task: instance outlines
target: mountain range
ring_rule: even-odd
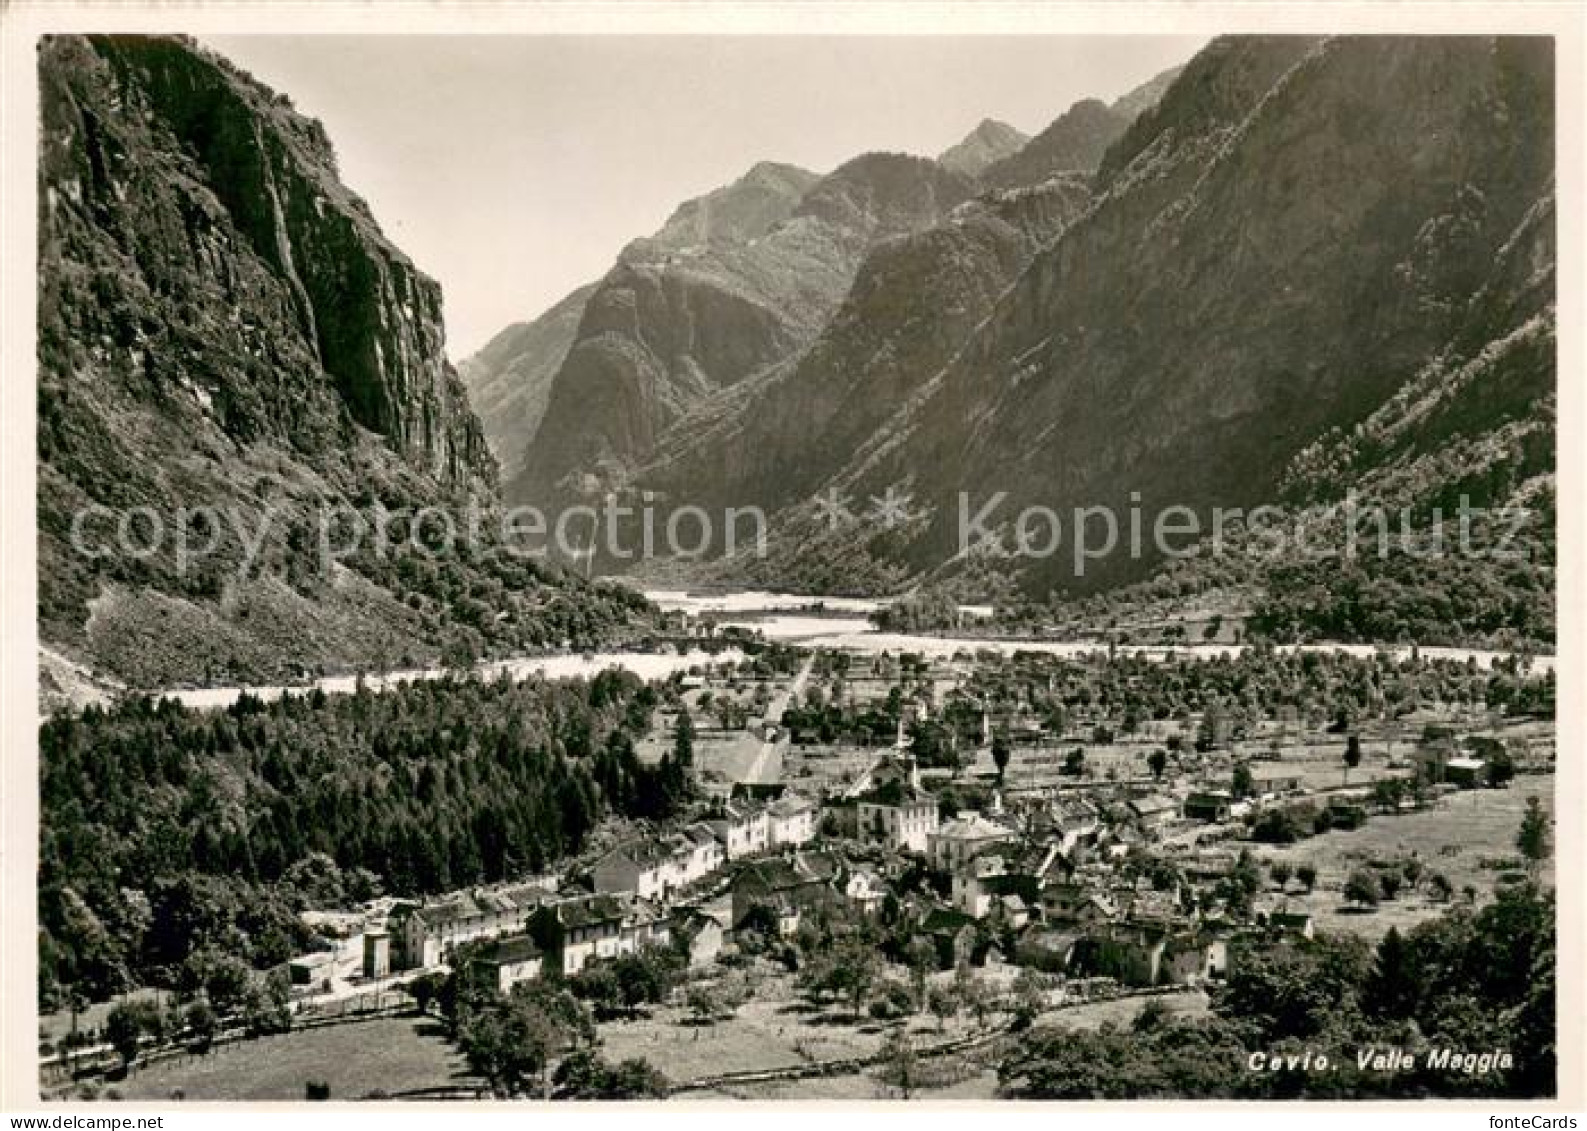
[[[140,687],[287,679],[319,671],[406,666],[631,639],[654,614],[639,595],[511,552],[487,534],[462,554],[435,554],[432,535],[398,518],[395,553],[347,535],[371,516],[534,503],[549,509],[610,496],[668,507],[760,506],[770,517],[767,553],[646,565],[683,581],[879,594],[926,588],[1062,602],[1245,588],[1255,628],[1275,636],[1551,640],[1554,579],[1555,348],[1552,49],[1547,39],[1472,37],[1227,37],[1114,103],[1082,99],[1031,137],[989,119],[939,157],[862,153],[824,174],[770,161],[678,208],[657,232],[635,237],[608,271],[454,368],[446,361],[440,288],[384,235],[367,205],[343,183],[324,128],[223,58],[181,37],[60,37],[40,43],[38,510],[39,618],[47,684],[89,673]],[[1090,561],[961,553],[960,499],[1003,499],[989,523],[1006,537],[1020,507],[1289,507],[1310,516],[1355,493],[1394,506],[1423,528],[1464,499],[1529,514],[1516,561],[1167,561],[1151,553]],[[834,501],[903,500],[897,523],[833,522]]]
[[[487,434],[530,437],[521,473],[505,485],[510,500],[558,503],[608,492],[675,505],[758,505],[773,515],[770,556],[686,567],[684,577],[846,591],[889,591],[960,572],[957,497],[1005,497],[1004,517],[1024,506],[1211,509],[1293,500],[1321,463],[1351,469],[1327,482],[1333,498],[1361,486],[1426,508],[1454,470],[1491,500],[1552,500],[1553,326],[1553,57],[1548,41],[1521,37],[1221,37],[1181,68],[1112,104],[1085,99],[1015,150],[1011,133],[986,122],[941,162],[867,155],[818,180],[763,232],[618,265],[598,285],[561,363],[536,363],[548,407],[538,435],[487,420]],[[1088,592],[1150,578],[1162,560],[1118,554],[1078,576],[1068,555],[998,564],[1030,594]],[[879,498],[891,489],[908,494],[914,520],[894,530],[828,529],[811,500]],[[781,249],[796,238],[820,260],[816,286]],[[1414,440],[1431,400],[1442,404],[1437,445]],[[1547,501],[1535,550],[1547,556],[1553,514]],[[1534,576],[1526,601],[1533,610],[1547,586]]]

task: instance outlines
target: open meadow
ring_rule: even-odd
[[[168,1100],[178,1093],[187,1101],[302,1101],[308,1080],[325,1082],[332,1100],[348,1100],[478,1083],[457,1051],[445,1038],[438,1022],[430,1018],[404,1017],[374,1020],[299,1031],[226,1045],[202,1056],[185,1056],[151,1065],[109,1085],[129,1100]]]
[[[1375,911],[1360,911],[1346,906],[1341,892],[1347,877],[1356,867],[1378,861],[1401,860],[1413,856],[1421,861],[1428,874],[1441,873],[1449,880],[1457,900],[1469,885],[1485,900],[1502,874],[1520,868],[1515,840],[1529,796],[1539,796],[1550,815],[1554,807],[1554,778],[1552,774],[1518,776],[1508,788],[1463,791],[1448,795],[1431,808],[1394,815],[1374,815],[1361,827],[1351,830],[1336,829],[1291,846],[1255,846],[1256,855],[1263,861],[1284,860],[1295,866],[1308,861],[1318,870],[1318,881],[1312,893],[1303,893],[1295,881],[1290,881],[1285,895],[1292,910],[1310,910],[1319,930],[1354,932],[1375,940],[1396,925],[1401,931],[1445,912],[1449,905],[1433,899],[1423,890],[1381,903]]]

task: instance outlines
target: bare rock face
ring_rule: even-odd
[[[500,466],[503,481],[511,481],[521,470],[526,452],[534,443],[549,400],[551,385],[576,336],[588,299],[595,289],[593,284],[577,289],[534,320],[509,326],[458,367],[471,404],[480,419],[488,446]]]
[[[320,125],[224,60],[183,39],[139,37],[54,37],[41,43],[39,58],[42,118],[39,184],[39,483],[41,632],[46,641],[139,685],[181,679],[266,677],[324,665],[420,660],[461,637],[439,588],[410,575],[405,585],[370,560],[321,577],[311,564],[317,508],[345,503],[411,507],[495,495],[496,467],[443,347],[440,288],[384,237],[365,204],[339,181],[334,154]],[[70,546],[72,517],[88,506],[153,509],[167,528],[165,542],[149,555],[114,544],[95,557]],[[215,549],[185,569],[174,559],[170,532],[183,511],[201,507],[237,517],[192,540]],[[249,538],[261,539],[255,573],[237,568]],[[97,532],[96,550],[115,532]]]
[[[944,367],[1034,255],[1087,209],[1091,196],[1086,177],[1056,178],[1029,190],[987,193],[959,207],[944,223],[879,245],[865,258],[843,302],[814,342],[799,356],[765,373],[752,387],[715,398],[678,423],[661,442],[659,457],[638,476],[638,482],[666,497],[730,505],[749,502],[767,509],[793,504],[818,487]]]

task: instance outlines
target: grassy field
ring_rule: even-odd
[[[814,1012],[799,1000],[791,978],[773,975],[757,983],[754,998],[741,1006],[733,1018],[707,1026],[695,1024],[682,1007],[661,1007],[645,1018],[600,1025],[605,1055],[615,1060],[638,1056],[647,1059],[672,1081],[683,1081],[733,1072],[790,1067],[812,1061],[871,1054],[878,1050],[888,1028],[868,1019],[856,1025],[846,1012]],[[934,1035],[935,1020],[921,1022]]]
[[[710,1092],[689,1093],[686,1099],[790,1100],[835,1100],[864,1101],[897,1099],[871,1073],[854,1073],[835,1076],[728,1088]],[[1128,998],[1084,1004],[1051,1011],[1043,1015],[1038,1024],[1060,1024],[1080,1029],[1094,1029],[1107,1022],[1128,1025],[1144,1005],[1146,999]],[[988,1053],[976,1058],[980,1067],[966,1078],[945,1086],[922,1089],[915,1098],[930,1101],[983,1101],[997,1098],[997,1078],[994,1064],[989,1063],[994,1054]],[[1156,998],[1174,1011],[1200,1017],[1207,1010],[1206,996],[1194,991]],[[932,1026],[922,1031],[923,1043],[941,1040]]]
[[[1286,894],[1292,908],[1312,911],[1319,929],[1354,932],[1377,939],[1394,926],[1404,929],[1443,913],[1448,907],[1419,893],[1383,903],[1374,911],[1363,913],[1346,908],[1340,891],[1350,871],[1366,862],[1417,856],[1429,872],[1443,872],[1458,895],[1469,884],[1486,899],[1502,870],[1483,864],[1516,857],[1515,839],[1528,796],[1540,796],[1547,811],[1553,813],[1554,779],[1552,775],[1519,776],[1507,789],[1465,791],[1448,796],[1435,808],[1393,816],[1374,816],[1358,830],[1335,830],[1292,846],[1256,848],[1257,855],[1264,860],[1284,859],[1295,865],[1308,860],[1318,869],[1317,890],[1306,896],[1292,880]]]
[[[435,1021],[415,1018],[393,1018],[314,1029],[225,1046],[207,1055],[158,1063],[110,1085],[127,1099],[169,1100],[177,1090],[189,1101],[302,1101],[306,1080],[327,1081],[332,1101],[362,1098],[378,1090],[387,1094],[475,1082],[459,1054],[439,1032]]]

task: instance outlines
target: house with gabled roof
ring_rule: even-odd
[[[723,925],[714,917],[694,907],[683,907],[675,910],[672,915],[671,930],[672,941],[687,957],[689,967],[698,969],[716,961],[723,948],[725,936]]]
[[[604,893],[632,893],[643,899],[661,899],[681,884],[682,880],[678,857],[678,846],[667,841],[652,839],[638,839],[621,844],[598,859],[593,869],[593,880],[596,891]]]
[[[590,960],[615,958],[649,946],[665,945],[671,936],[666,917],[652,903],[609,894],[595,894],[547,903],[538,908],[528,921],[527,932],[545,952],[547,968],[557,968],[566,976],[578,974]]]
[[[470,965],[483,974],[484,980],[505,995],[516,984],[539,977],[542,972],[545,955],[535,940],[526,935],[516,935],[498,939],[485,945],[470,957]]]
[[[786,794],[767,805],[768,839],[770,847],[803,846],[816,838],[819,806],[809,799],[795,794]]]
[[[845,871],[840,862],[826,853],[814,852],[796,852],[791,855],[755,861],[744,866],[735,874],[732,886],[732,925],[736,931],[758,908],[769,908],[777,913],[781,929],[790,934],[796,929],[803,913],[817,908],[841,909],[843,899],[837,886]]]
[[[1172,798],[1160,795],[1149,795],[1132,799],[1128,803],[1128,810],[1143,829],[1155,829],[1174,819],[1178,815],[1179,807]]]
[[[724,803],[719,812],[706,818],[705,822],[713,831],[723,847],[725,859],[733,860],[765,851],[770,847],[770,820],[766,807],[761,803],[735,799]]]
[[[521,931],[533,909],[551,896],[549,890],[540,884],[524,884],[506,888],[454,893],[442,899],[422,904],[400,903],[394,905],[388,925],[395,943],[393,960],[400,969],[431,967],[443,962],[448,952],[461,944]]]
[[[940,816],[937,798],[918,786],[918,774],[905,777],[889,777],[855,797],[857,834],[861,840],[879,844],[892,851],[909,851],[923,854],[927,851],[929,838],[940,826]]]
[[[941,872],[951,872],[986,850],[1017,840],[1017,833],[1008,826],[991,820],[979,813],[972,812],[956,817],[927,834],[927,855],[932,867]]]
[[[1050,924],[1074,926],[1109,922],[1118,917],[1118,908],[1106,893],[1086,883],[1062,881],[1044,885],[1040,893],[1044,919]]]

